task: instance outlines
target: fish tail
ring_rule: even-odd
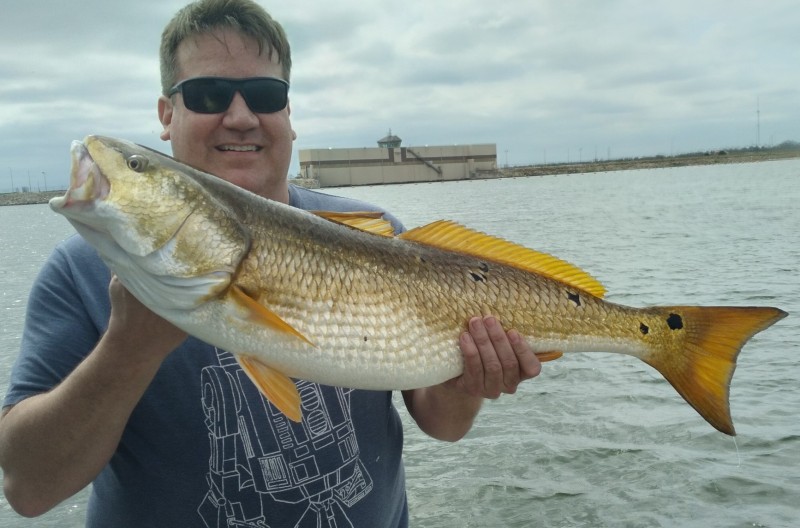
[[[663,346],[643,359],[661,373],[687,402],[716,429],[731,436],[736,435],[730,412],[729,395],[730,384],[736,365],[737,356],[745,343],[755,334],[767,328],[787,315],[783,310],[769,307],[711,307],[682,306],[678,307],[661,307],[672,330],[682,330],[686,334],[671,346]]]

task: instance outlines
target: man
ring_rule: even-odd
[[[304,407],[304,423],[289,424],[243,378],[227,353],[192,338],[148,310],[124,289],[85,242],[76,236],[57,247],[32,288],[21,348],[0,421],[0,454],[6,497],[19,514],[40,515],[92,482],[86,526],[293,526],[335,520],[341,526],[406,526],[407,516],[402,459],[402,429],[389,393],[328,387],[297,381]],[[163,140],[170,141],[176,158],[265,197],[305,209],[364,210],[372,206],[290,186],[286,180],[294,138],[285,86],[275,78],[289,82],[291,63],[289,46],[282,28],[252,0],[202,0],[181,10],[165,28],[161,49],[162,95],[157,102]],[[456,441],[468,432],[484,398],[514,392],[521,381],[538,375],[540,363],[516,331],[505,332],[493,317],[475,317],[459,340],[465,363],[464,375],[439,386],[403,392],[405,404],[420,428],[434,438]]]

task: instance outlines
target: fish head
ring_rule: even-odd
[[[70,186],[65,195],[51,199],[50,208],[67,218],[125,285],[139,300],[158,313],[166,307],[185,309],[194,307],[227,289],[250,245],[248,231],[225,204],[220,203],[197,176],[202,173],[163,154],[130,142],[101,136],[89,136],[82,142],[74,141],[71,148],[72,164]]]
[[[179,176],[166,170],[155,158],[154,154],[134,145],[127,145],[121,141],[89,136],[82,142],[74,141],[71,148],[72,164],[70,187],[64,196],[51,201],[51,208],[67,217],[71,221],[112,237],[130,255],[144,256],[164,246],[192,213],[192,203],[181,199],[181,184]]]

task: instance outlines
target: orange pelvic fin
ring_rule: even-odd
[[[736,365],[736,359],[742,347],[752,336],[785,317],[787,313],[777,308],[765,307],[710,307],[677,306],[658,308],[668,315],[674,329],[686,332],[685,341],[681,351],[664,348],[652,353],[645,361],[658,370],[699,414],[718,430],[732,436],[736,434],[731,418],[729,400],[730,384]]]
[[[234,355],[247,375],[265,397],[288,418],[296,423],[302,420],[301,399],[294,382],[286,375],[268,366],[252,356],[240,355]]]
[[[399,238],[451,251],[458,252],[489,261],[500,263],[552,278],[597,297],[603,297],[606,291],[604,286],[589,274],[574,265],[548,254],[536,251],[508,241],[473,230],[451,221],[440,220],[411,230],[401,234]]]
[[[394,228],[390,222],[384,218],[382,212],[357,211],[353,212],[317,211],[312,211],[313,214],[332,222],[341,224],[364,231],[382,236],[391,237],[395,234]]]
[[[287,323],[276,314],[258,302],[237,286],[230,287],[229,293],[236,304],[247,311],[247,318],[252,322],[263,325],[279,332],[295,336],[315,348],[317,347],[300,332]]]

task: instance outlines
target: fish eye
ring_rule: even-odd
[[[148,165],[148,160],[144,156],[138,155],[131,155],[127,160],[127,166],[132,170],[140,173],[145,171]]]

